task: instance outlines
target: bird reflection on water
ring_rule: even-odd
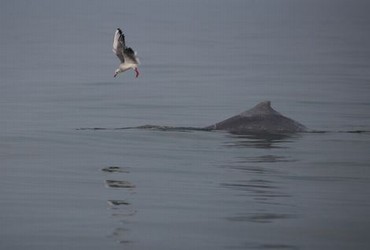
[[[128,194],[132,193],[135,187],[136,186],[129,181],[123,180],[120,179],[118,180],[105,179],[106,188],[111,190],[118,189],[127,190],[119,194],[116,199],[107,200],[108,205],[112,212],[112,217],[119,221],[119,226],[113,229],[113,233],[109,236],[116,241],[121,244],[126,244],[131,242],[128,238],[129,233],[129,229],[123,227],[122,224],[125,224],[127,218],[136,214],[136,210],[131,202],[126,199]],[[112,166],[108,166],[101,169],[101,171],[105,173],[107,178],[113,176],[116,178],[121,178],[125,176],[131,172],[129,167]]]

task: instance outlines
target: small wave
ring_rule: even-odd
[[[151,125],[142,125],[144,126],[129,127],[109,128],[100,127],[82,128],[78,128],[77,130],[121,130],[140,129],[147,130],[166,131],[187,132],[192,131],[210,131],[212,130],[207,128],[189,127],[179,127],[169,126]]]
[[[114,166],[107,166],[109,167],[105,167],[101,169],[103,172],[114,173],[130,173],[129,168]]]
[[[323,133],[321,134],[328,133],[347,133],[360,134],[364,133],[365,134],[370,133],[370,130],[340,130],[336,131],[322,130],[309,130],[311,131],[302,132],[305,133],[316,133],[318,134]]]
[[[107,180],[106,181],[105,180],[107,187],[112,188],[135,188],[135,185],[129,182],[130,181],[118,180]]]
[[[199,131],[216,131],[210,127],[177,127],[173,126],[151,125],[143,125],[143,126],[121,127],[116,128],[94,127],[78,128],[75,130],[92,130],[96,131],[101,130],[124,130],[141,129],[145,130],[166,131],[184,132]],[[303,134],[306,133],[322,134],[329,133],[341,133],[364,134],[370,134],[370,130],[339,130],[335,131],[325,130],[310,130],[302,132],[298,132]],[[263,134],[250,132],[245,134],[249,135],[247,134],[254,135],[263,135]],[[287,133],[281,133],[284,135]],[[265,133],[265,134],[269,134],[270,133]]]

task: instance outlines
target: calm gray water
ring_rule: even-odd
[[[370,133],[341,133],[337,131],[370,130],[370,3],[366,1],[321,1],[317,0],[297,1],[290,0],[174,1],[37,1],[13,0],[0,2],[0,249],[94,249],[369,249],[370,211]],[[315,130],[330,132],[270,137],[238,136],[222,132],[145,130],[141,129],[115,130],[117,128],[149,124],[199,127],[209,125],[241,112],[264,100],[270,100],[275,109]],[[123,28],[128,45],[137,50],[142,63],[140,77],[135,80],[133,71],[112,78],[119,61],[111,51],[113,33],[117,27]],[[79,130],[94,127],[108,128],[104,130]]]

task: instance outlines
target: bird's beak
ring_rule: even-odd
[[[139,74],[138,68],[135,68],[136,75],[136,79],[138,77],[140,73]]]
[[[116,77],[117,75],[117,73],[115,73],[113,77]]]

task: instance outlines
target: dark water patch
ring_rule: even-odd
[[[228,165],[225,165],[222,167],[237,170],[241,170],[245,172],[248,172],[261,175],[280,175],[280,172],[274,169],[267,168],[256,164],[246,164],[245,162],[241,161],[239,164],[239,162]]]
[[[370,130],[353,130],[351,131],[338,131],[341,133],[349,133],[362,134],[362,133],[366,134],[370,134]]]
[[[103,173],[104,172],[111,173],[129,173],[130,171],[128,167],[111,166],[106,167],[102,168]]]
[[[108,204],[113,207],[122,206],[126,206],[130,205],[130,203],[124,200],[108,200]]]
[[[357,177],[353,177],[335,176],[287,176],[283,178],[294,180],[304,181],[315,182],[335,182],[352,181],[356,182],[360,180],[365,181],[367,181],[368,180],[363,178]]]
[[[137,212],[137,210],[136,210],[132,208],[133,209],[124,209],[126,210],[121,209],[117,210],[119,209],[114,209],[111,211],[116,211],[111,214],[112,217],[118,219],[118,220],[125,219],[128,217],[130,217],[136,214]]]
[[[136,212],[135,208],[133,207],[131,203],[125,200],[120,200],[116,199],[114,200],[109,200],[107,201],[110,207],[114,213],[111,215],[114,217],[125,217],[134,215]]]
[[[226,218],[227,220],[235,222],[244,222],[263,223],[271,223],[277,220],[288,219],[290,219],[296,217],[296,216],[290,214],[270,213],[252,213],[254,214],[243,215],[230,217]]]
[[[287,194],[282,192],[280,188],[271,181],[260,179],[254,179],[247,181],[242,181],[231,183],[221,183],[221,186],[226,188],[245,192],[245,195],[252,198],[260,203],[265,203],[268,201],[272,201],[277,198],[286,198],[291,196]]]
[[[135,185],[129,182],[130,181],[118,180],[107,180],[105,181],[107,186],[111,188],[135,188]]]
[[[263,250],[263,249],[267,250],[271,249],[282,250],[296,250],[301,249],[297,246],[281,243],[269,243],[271,244],[263,243],[254,243],[250,242],[252,243],[246,243],[241,246],[235,246],[227,247],[227,249],[250,249]]]
[[[335,131],[325,130],[310,130],[312,131],[307,131],[302,133],[318,134],[322,134],[337,133],[341,133],[358,134],[370,134],[370,130],[339,130]]]
[[[90,128],[78,128],[75,130],[113,130],[109,128],[96,127],[92,127]]]
[[[133,242],[131,241],[126,239],[129,233],[129,230],[125,228],[119,227],[115,229],[114,230],[112,234],[109,237],[114,239],[117,243],[122,244],[128,244]]]
[[[285,162],[296,162],[296,160],[288,158],[284,156],[270,155],[262,155],[260,156],[255,156],[247,157],[243,157],[242,162],[247,163],[268,163]]]
[[[259,246],[259,249],[286,249],[295,250],[299,249],[299,247],[290,245],[282,244],[263,244]]]
[[[277,204],[281,205],[284,203],[274,202],[270,202],[276,199],[283,198],[288,198],[292,197],[292,196],[285,193],[274,191],[270,191],[259,189],[257,190],[253,190],[253,194],[250,195],[250,197],[254,198],[254,200],[260,203],[269,204]]]
[[[263,244],[259,245],[257,249],[286,249],[295,250],[299,249],[299,247],[290,245],[282,244]]]
[[[249,190],[253,188],[273,189],[276,189],[276,187],[271,185],[272,183],[271,181],[263,180],[251,180],[246,183],[243,180],[243,183],[225,183],[221,186],[233,188],[241,190]]]

